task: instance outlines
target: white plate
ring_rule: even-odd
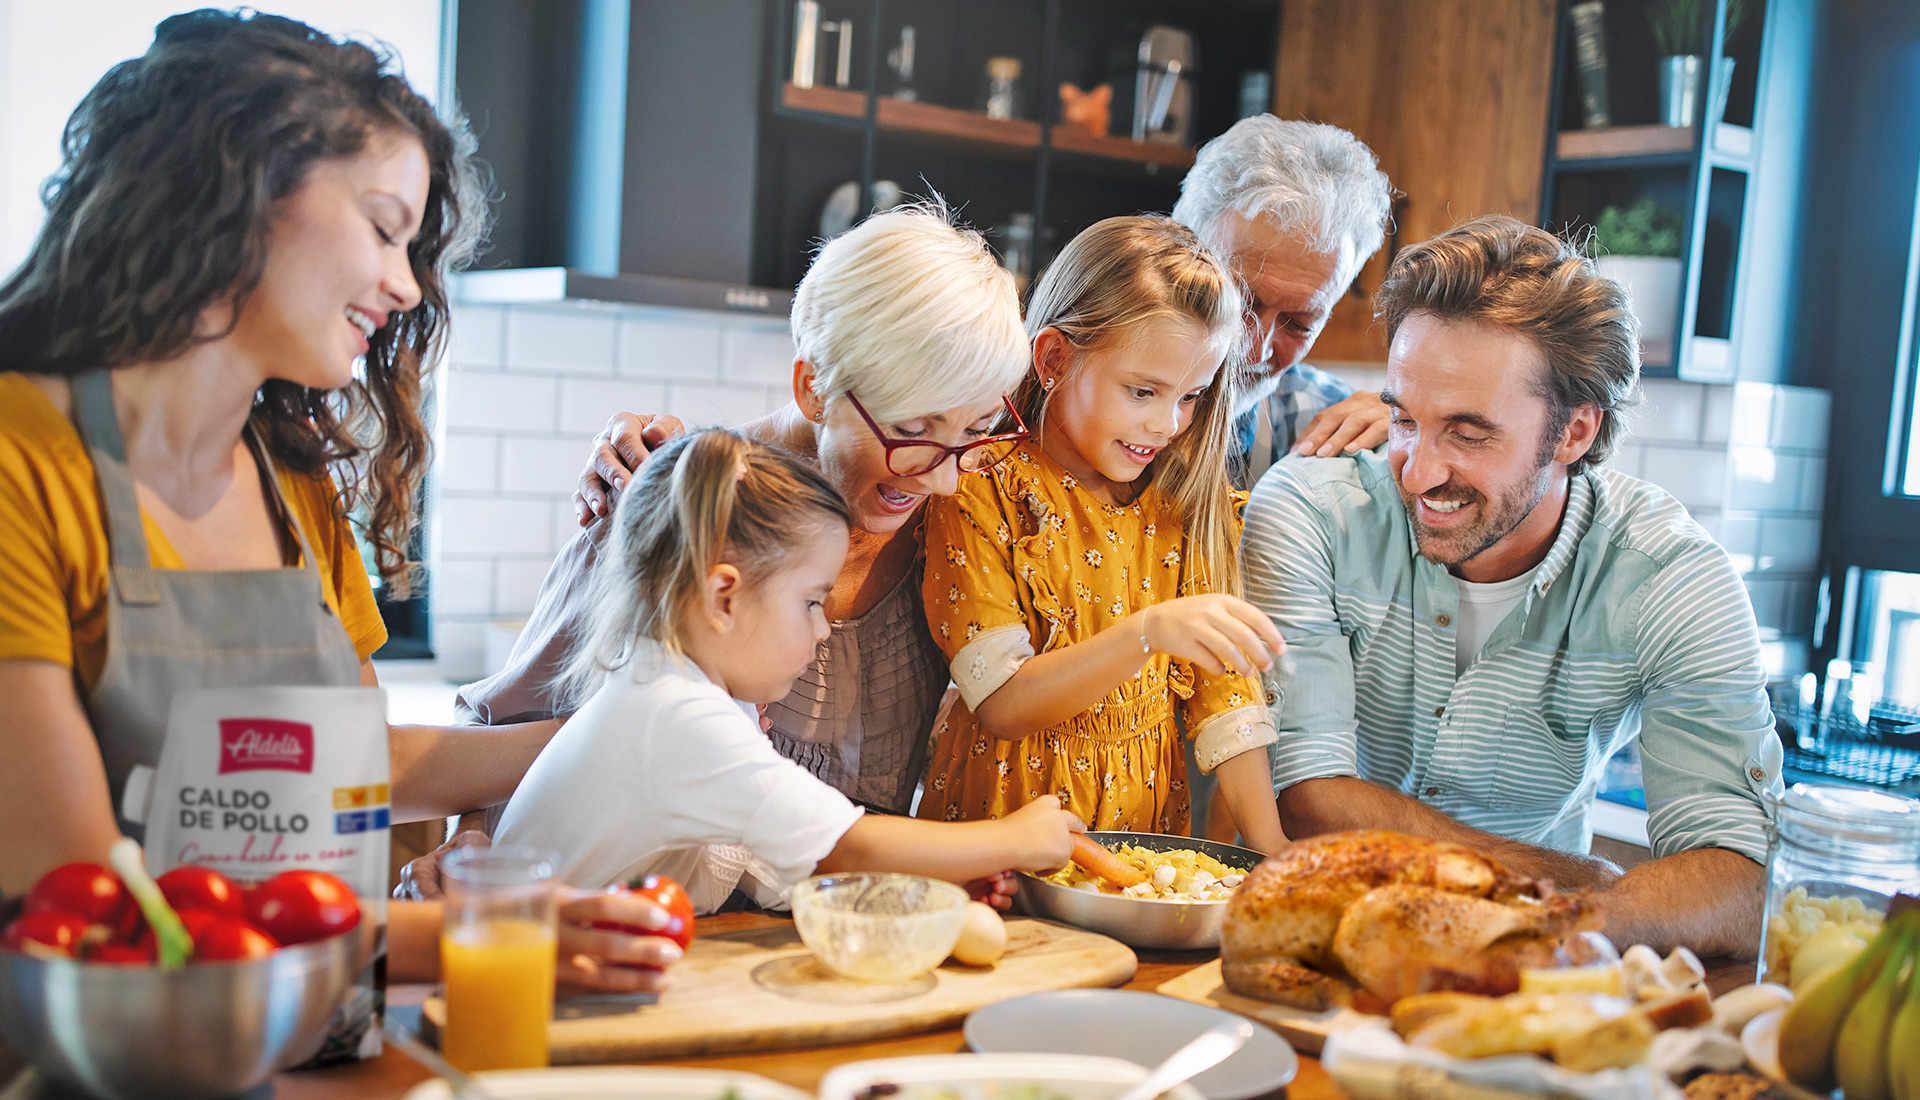
[[[917,1100],[920,1089],[957,1092],[974,1100],[999,1100],[1010,1087],[1030,1095],[1038,1085],[1038,1094],[1050,1100],[1114,1100],[1125,1090],[1145,1080],[1149,1071],[1127,1061],[1112,1058],[1050,1054],[962,1054],[896,1058],[851,1063],[830,1071],[819,1084],[819,1100],[854,1100],[875,1085],[895,1086],[891,1100]],[[1182,1084],[1164,1095],[1172,1100],[1204,1100],[1190,1084]]]
[[[1195,1037],[1221,1021],[1241,1019],[1234,1013],[1154,993],[1132,991],[1084,989],[1031,994],[1002,1001],[972,1012],[963,1028],[970,1048],[981,1053],[1033,1052],[1107,1056],[1152,1068]],[[1299,1065],[1291,1045],[1267,1027],[1256,1026],[1252,1039],[1229,1059],[1192,1079],[1193,1087],[1209,1100],[1242,1100],[1283,1089],[1294,1077]]]
[[[733,1071],[660,1067],[568,1067],[548,1069],[488,1071],[474,1075],[489,1092],[503,1100],[613,1100],[617,1098],[643,1098],[647,1100],[717,1100],[730,1091],[740,1100],[813,1100],[808,1094],[757,1075]],[[436,1078],[419,1084],[406,1093],[404,1100],[451,1100],[452,1092],[444,1080]]]

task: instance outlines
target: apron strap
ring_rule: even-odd
[[[68,376],[76,427],[91,454],[105,510],[114,585],[122,602],[138,605],[158,604],[160,593],[153,569],[132,479],[126,463],[126,449],[115,409],[108,371],[95,369]]]
[[[303,525],[298,516],[286,502],[278,476],[277,466],[250,420],[245,429],[245,439],[259,466],[270,508],[287,530],[292,532],[304,571],[314,575],[317,585],[320,581],[317,562]],[[321,602],[325,607],[325,599],[322,593]]]

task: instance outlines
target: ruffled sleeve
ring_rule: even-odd
[[[967,475],[954,495],[932,497],[927,504],[925,530],[927,553],[923,589],[926,617],[935,642],[948,658],[951,674],[968,708],[975,708],[1001,686],[1036,652],[1012,555],[1015,532],[993,475]]]

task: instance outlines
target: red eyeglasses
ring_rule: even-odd
[[[885,449],[888,469],[897,476],[910,477],[923,475],[940,467],[950,455],[957,456],[958,468],[966,473],[983,471],[1003,460],[1022,442],[1030,438],[1030,432],[1010,398],[1003,396],[1003,403],[1016,428],[1013,432],[993,436],[960,446],[950,446],[929,440],[900,440],[889,437],[850,391],[846,397]]]

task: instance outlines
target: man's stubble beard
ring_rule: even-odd
[[[1442,566],[1455,567],[1473,559],[1496,544],[1518,527],[1544,498],[1550,486],[1552,462],[1548,461],[1535,469],[1530,494],[1523,486],[1499,497],[1491,514],[1486,513],[1487,498],[1476,491],[1466,504],[1482,510],[1480,521],[1458,531],[1442,533],[1428,527],[1418,518],[1418,496],[1409,492],[1396,480],[1395,484],[1403,500],[1421,555]]]

